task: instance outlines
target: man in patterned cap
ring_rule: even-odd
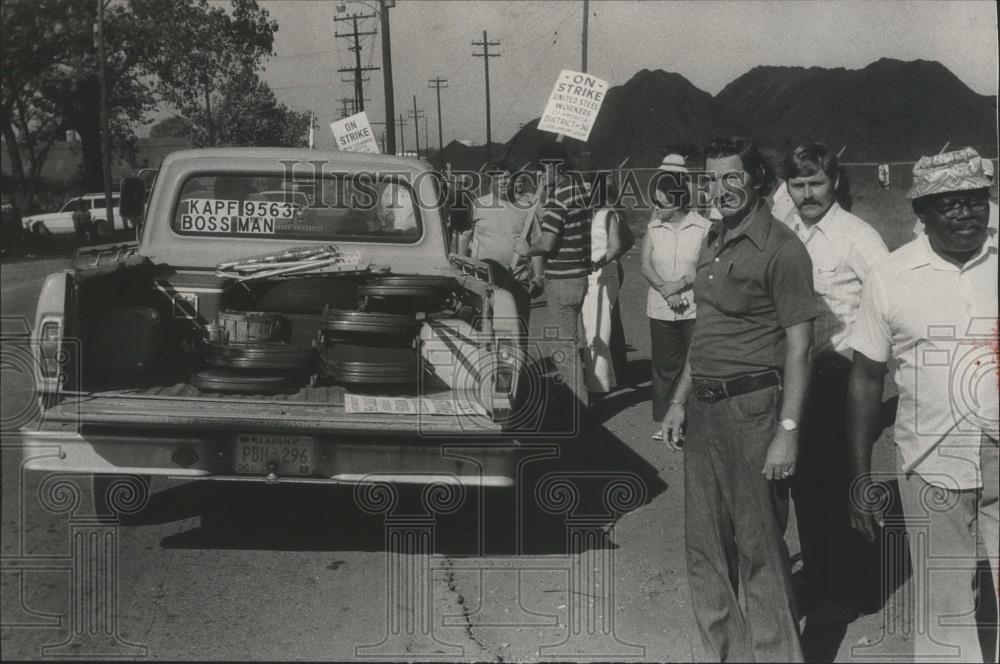
[[[973,585],[979,558],[988,557],[993,576],[991,588],[979,587],[980,596],[996,591],[998,552],[998,422],[1000,418],[1000,395],[997,388],[997,232],[989,227],[989,181],[978,153],[968,148],[920,159],[913,169],[913,185],[908,196],[926,232],[875,265],[864,285],[857,317],[847,344],[854,350],[847,411],[850,464],[853,478],[851,524],[871,541],[880,522],[871,498],[879,493],[870,474],[872,445],[880,435],[883,380],[888,361],[893,358],[899,398],[894,437],[901,472],[897,478],[913,568],[914,596],[918,598],[914,618],[915,661],[984,661],[975,621],[976,600]]]
[[[992,186],[994,178],[994,167],[991,160],[981,158],[978,153],[972,147],[963,149],[981,160],[983,174],[989,183],[987,187]],[[995,230],[998,229],[998,205],[991,200],[989,203],[989,214],[988,227]],[[914,236],[920,236],[924,231],[924,225],[922,220],[918,217],[913,229]]]

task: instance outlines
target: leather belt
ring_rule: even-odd
[[[726,381],[713,381],[698,379],[693,380],[693,393],[698,400],[709,403],[714,403],[729,398],[756,391],[781,384],[781,374],[776,369],[762,373],[744,376]]]

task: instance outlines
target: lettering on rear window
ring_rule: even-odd
[[[213,199],[194,198],[181,201],[180,208],[179,231],[227,234],[274,234],[279,225],[290,223],[295,218],[297,206],[292,203],[261,201]]]

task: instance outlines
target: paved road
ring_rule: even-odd
[[[154,480],[149,508],[112,528],[88,522],[89,484],[73,478],[22,473],[16,434],[3,436],[2,646],[4,659],[92,655],[182,659],[456,659],[464,661],[532,661],[567,655],[573,659],[689,660],[703,656],[690,629],[690,607],[684,572],[682,458],[650,440],[648,383],[616,395],[603,405],[604,426],[589,433],[587,445],[558,459],[529,462],[519,510],[510,492],[469,493],[456,498],[457,508],[438,502],[435,517],[421,516],[421,495],[403,490],[394,509],[379,513],[375,495],[362,502],[347,488],[235,487],[229,484]],[[898,610],[863,617],[845,630],[810,631],[807,645],[816,660],[869,659],[908,651],[901,636],[884,632],[883,621],[898,632]],[[43,274],[60,261],[48,260],[3,265],[3,316],[31,313]],[[637,374],[649,373],[643,285],[633,253],[626,261],[625,323]],[[30,380],[12,364],[5,363],[3,374],[4,423],[29,402]],[[572,511],[560,513],[561,499],[556,478],[578,487],[581,500]],[[109,546],[96,556],[74,555],[74,546],[106,536]],[[79,590],[94,574],[110,580],[101,593]],[[5,357],[18,356],[17,340],[4,339]],[[798,551],[794,527],[789,534],[790,550]],[[598,498],[611,496],[612,513]],[[852,653],[851,646],[880,644]],[[602,494],[616,480],[618,490]]]

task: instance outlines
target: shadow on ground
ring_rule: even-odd
[[[248,549],[311,551],[386,551],[391,533],[425,531],[431,535],[431,553],[455,556],[503,555],[563,555],[593,548],[618,548],[613,539],[613,528],[618,519],[668,489],[651,466],[601,426],[595,426],[578,440],[551,441],[559,456],[529,461],[522,466],[520,483],[512,489],[470,488],[455,495],[442,487],[436,499],[457,507],[434,510],[435,499],[419,487],[395,485],[395,506],[383,512],[374,511],[370,497],[364,498],[354,487],[206,481],[189,482],[153,494],[141,514],[121,518],[122,526],[142,526],[200,517],[200,526],[162,539],[161,545],[167,548]],[[538,440],[540,449],[548,444]]]

